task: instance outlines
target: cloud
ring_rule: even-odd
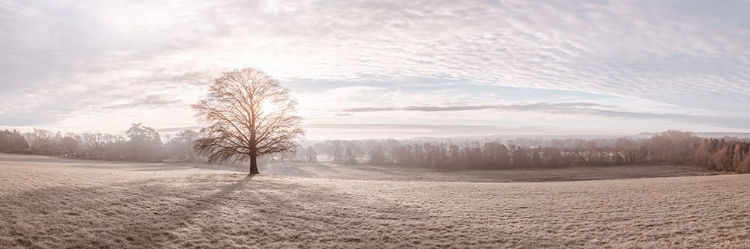
[[[325,102],[353,108],[408,106],[431,108],[436,112],[451,102],[487,109],[498,103],[481,96],[486,85],[534,89],[554,89],[614,96],[650,104],[625,111],[605,107],[517,106],[512,108],[532,108],[594,116],[654,120],[666,119],[728,127],[746,126],[750,108],[750,70],[750,22],[745,1],[628,1],[516,2],[439,0],[426,2],[390,1],[228,1],[126,1],[122,2],[76,1],[3,1],[0,5],[0,70],[0,124],[51,125],[83,112],[117,112],[116,108],[153,108],[161,104],[148,104],[147,96],[169,96],[169,100],[193,103],[220,72],[248,66],[258,67],[285,82],[300,81],[309,84],[294,94],[305,95],[324,91]],[[433,91],[436,84],[452,84],[473,91],[443,102],[444,95]],[[665,106],[672,108],[668,113],[650,111]],[[338,85],[317,86],[327,81],[338,81]],[[543,95],[521,95],[536,101]],[[719,123],[705,121],[718,116]]]
[[[142,108],[150,109],[157,108],[163,108],[172,107],[176,105],[184,105],[186,104],[179,100],[170,100],[164,95],[154,94],[150,94],[152,95],[147,95],[139,99],[129,102],[131,103],[119,104],[106,106],[103,108],[110,109]]]
[[[381,91],[387,89],[382,87],[367,86],[363,86],[352,86],[340,87],[332,89],[326,91],[326,94],[330,97],[339,100],[347,100],[352,99],[358,97],[367,92],[377,91]]]
[[[463,105],[459,106],[418,106],[396,107],[377,107],[355,108],[340,110],[343,112],[364,112],[387,111],[411,111],[432,112],[455,111],[467,111],[486,110],[491,109],[496,110],[519,111],[541,111],[550,112],[556,110],[563,110],[563,108],[596,107],[604,107],[604,105],[593,103],[535,103],[533,104],[499,105],[485,105],[467,106]]]
[[[750,126],[750,118],[717,116],[693,115],[689,114],[667,113],[634,112],[628,111],[614,110],[615,106],[581,102],[574,102],[570,103],[543,103],[521,104],[499,105],[476,105],[438,106],[417,106],[395,107],[372,107],[341,109],[338,113],[357,113],[378,112],[401,111],[428,112],[455,112],[470,111],[491,110],[511,112],[529,112],[544,113],[566,115],[583,115],[604,117],[609,119],[614,118],[623,118],[641,120],[657,119],[670,120],[689,123],[709,124],[722,127],[737,128],[742,128]]]
[[[442,125],[390,123],[375,124],[371,123],[345,124],[327,123],[306,124],[304,128],[314,135],[307,138],[313,140],[342,139],[403,138],[426,137],[449,136],[480,136],[498,134],[532,134],[542,132],[550,132],[549,128],[529,126],[519,127],[488,126],[482,125]]]

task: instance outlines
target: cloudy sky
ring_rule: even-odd
[[[189,107],[204,95],[209,84],[224,71],[246,67],[256,67],[279,79],[297,97],[309,139],[477,135],[498,134],[629,134],[677,129],[697,131],[750,132],[750,2],[746,1],[418,1],[26,1],[2,0],[0,8],[0,127],[42,128],[66,132],[122,132],[138,121],[165,132],[198,126]]]

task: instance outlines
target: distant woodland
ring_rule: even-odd
[[[98,133],[71,133],[63,134],[35,128],[34,132],[22,133],[15,130],[0,131],[0,152],[52,156],[59,156],[80,159],[108,160],[115,161],[161,162],[165,159],[175,159],[183,161],[191,161],[196,159],[192,145],[198,134],[197,132],[188,130],[179,133],[174,136],[167,137],[167,143],[163,142],[159,133],[152,128],[139,124],[133,124],[131,128],[127,130],[126,136]]]
[[[535,168],[555,168],[580,166],[652,165],[656,164],[683,165],[693,164],[709,169],[729,172],[750,173],[750,141],[735,138],[711,139],[703,139],[690,132],[670,130],[645,139],[620,138],[616,139],[557,139],[547,140],[522,138],[503,142],[497,141],[468,141],[457,143],[449,141],[437,142],[413,142],[392,140],[378,141],[330,141],[313,145],[317,151],[326,150],[331,158],[337,163],[354,163],[366,161],[372,164],[388,164],[414,167],[433,168],[439,170],[489,170]]]
[[[522,138],[504,141],[452,141],[362,140],[351,141],[333,140],[311,144],[305,148],[299,147],[295,151],[268,156],[264,160],[316,161],[319,154],[337,163],[347,164],[364,163],[429,168],[443,171],[462,170],[490,170],[536,168],[558,168],[574,166],[607,166],[649,164],[674,164],[679,165],[692,164],[712,170],[750,174],[750,141],[727,137],[720,139],[703,139],[690,132],[670,130],[645,139],[620,138],[616,139],[557,139],[547,140]],[[135,123],[123,136],[98,133],[73,133],[63,134],[39,129],[26,133],[8,130],[0,131],[0,152],[54,156],[82,159],[149,162],[174,161],[205,161],[192,150],[194,142],[200,134],[189,129],[163,139],[153,128]]]

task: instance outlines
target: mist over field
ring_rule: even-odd
[[[748,248],[750,236],[750,108],[750,1],[448,1],[346,0],[171,1],[38,1],[2,0],[0,10],[0,248]]]

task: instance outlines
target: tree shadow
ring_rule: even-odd
[[[234,193],[248,189],[278,189],[284,186],[270,181],[258,181],[256,175],[248,175],[240,179],[192,178],[188,177],[181,179],[172,178],[140,180],[95,187],[82,187],[71,185],[44,188],[0,196],[0,248],[19,246],[37,246],[56,247],[64,245],[86,247],[109,247],[113,244],[134,244],[149,247],[174,243],[175,231],[190,225],[189,221],[224,204]],[[51,244],[34,244],[45,240],[52,235],[62,235],[67,238]],[[186,180],[181,186],[169,186],[165,181]],[[260,196],[259,191],[252,191],[252,196]],[[271,199],[275,196],[261,196],[265,199]],[[2,238],[13,238],[9,242]],[[80,245],[82,241],[90,244]],[[72,226],[77,230],[69,230]]]
[[[189,248],[229,248],[244,245],[255,247],[296,247],[328,241],[346,242],[364,230],[370,230],[369,235],[376,239],[381,232],[390,229],[383,225],[398,220],[418,220],[424,218],[424,214],[391,201],[353,196],[321,185],[302,185],[298,183],[260,175],[230,174],[197,174],[188,176],[138,180],[95,186],[78,186],[74,183],[65,183],[59,186],[26,191],[0,196],[0,248],[23,246],[28,247],[159,248],[170,247]],[[289,244],[273,244],[281,242]]]

